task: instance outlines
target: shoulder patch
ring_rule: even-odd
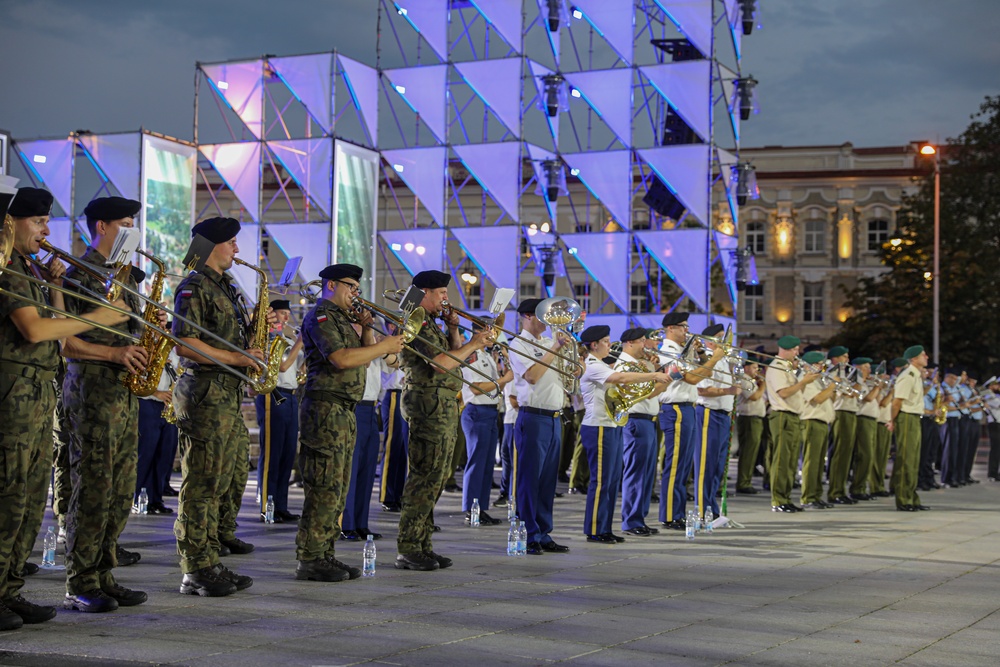
[[[321,323],[327,321],[328,318],[326,314],[321,314],[316,317],[316,321]]]
[[[193,290],[189,289],[181,290],[178,294],[179,297],[184,298],[189,297],[193,294]]]

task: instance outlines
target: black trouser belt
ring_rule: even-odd
[[[860,419],[864,419],[873,420],[873,422],[876,418],[874,417],[862,415],[857,415],[857,418]]]
[[[124,379],[129,374],[123,368],[118,370],[102,365],[78,362],[70,362],[67,366],[69,371],[77,374],[97,376],[112,380],[119,381]]]
[[[343,398],[343,397],[332,392],[320,390],[314,390],[306,393],[304,399],[324,401],[335,403],[353,411],[358,402],[350,401]]]
[[[226,371],[212,369],[210,370],[196,370],[193,374],[196,378],[207,377],[212,381],[216,381],[225,386],[231,388],[237,388],[243,383],[242,379]]]
[[[363,400],[358,402],[356,407],[374,407],[378,403],[374,400]]]
[[[0,361],[0,372],[19,376],[30,379],[35,379],[41,381],[50,381],[56,377],[56,371],[42,369],[34,366],[8,361]]]
[[[654,422],[657,421],[657,416],[641,413],[630,413],[629,416],[630,419],[636,419],[652,421]]]
[[[529,414],[534,414],[541,415],[552,418],[558,418],[561,416],[562,410],[542,409],[533,407],[525,406],[518,408],[522,411]]]
[[[692,402],[676,402],[674,403],[665,403],[662,405],[668,406],[691,407],[695,404]]]

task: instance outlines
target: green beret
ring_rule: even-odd
[[[906,349],[903,355],[903,359],[909,360],[914,358],[918,356],[924,352],[924,347],[920,345],[915,345]]]
[[[801,341],[798,337],[790,335],[786,335],[778,339],[777,343],[780,348],[788,350],[796,347],[800,345]]]
[[[827,358],[833,358],[842,356],[846,355],[850,352],[847,347],[838,345],[833,347],[829,350],[827,354]]]
[[[908,365],[908,361],[903,358],[896,358],[892,360],[891,365],[894,368],[903,368]]]
[[[872,359],[868,357],[856,357],[851,363],[855,366],[859,366],[865,364],[872,364]]]
[[[803,362],[810,364],[816,364],[824,361],[825,357],[821,351],[811,351],[804,354],[801,358]]]

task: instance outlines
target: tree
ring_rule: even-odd
[[[940,150],[941,187],[940,328],[941,361],[944,366],[957,365],[982,374],[993,374],[1000,370],[1000,180],[1000,97],[987,97],[965,131]],[[883,247],[882,261],[890,270],[875,278],[863,279],[848,295],[847,304],[853,312],[842,329],[828,344],[844,344],[854,352],[878,359],[899,357],[908,345],[923,344],[930,355],[932,340],[932,292],[930,278],[933,265],[933,158],[924,158],[929,173],[916,194],[905,198],[898,217],[897,236]]]

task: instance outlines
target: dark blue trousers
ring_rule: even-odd
[[[661,404],[660,423],[664,435],[665,453],[661,483],[660,506],[659,518],[661,522],[686,521],[687,481],[692,471],[694,451],[697,443],[696,414],[693,405]]]
[[[408,425],[401,412],[400,390],[388,390],[382,400],[381,405],[382,422],[384,426],[383,448],[384,452],[380,482],[380,501],[384,504],[400,504],[408,468],[407,444],[408,440]]]
[[[507,423],[504,428],[500,448],[501,470],[500,493],[509,499],[513,494],[511,486],[511,481],[513,461],[513,448],[515,423]]]
[[[731,420],[728,411],[714,410],[698,405],[695,410],[699,436],[699,442],[694,451],[695,496],[697,500],[697,509],[700,515],[704,517],[704,510],[710,507],[715,517],[720,516],[720,510],[716,495],[722,482],[729,438]]]
[[[518,414],[514,432],[514,462],[512,476],[512,486],[519,518],[525,522],[529,542],[550,542],[553,525],[553,507],[555,495],[562,426],[561,418],[529,413],[522,409]]]
[[[942,483],[954,486],[960,481],[964,481],[959,471],[959,467],[962,457],[960,456],[961,448],[961,417],[949,417],[946,422],[946,436],[943,447],[940,478]]]
[[[463,477],[463,511],[471,511],[473,499],[478,499],[480,507],[483,511],[489,506],[495,460],[495,455],[499,434],[496,406],[469,404],[464,407],[461,417],[461,425],[465,438],[467,454],[467,461]]]
[[[650,500],[655,472],[657,449],[657,439],[655,421],[631,415],[623,430],[623,471],[622,494],[622,531],[644,526],[650,506]]]
[[[162,503],[165,485],[171,471],[178,441],[178,433],[176,425],[167,423],[161,416],[164,404],[155,400],[139,400],[137,473],[135,495],[138,496],[142,488],[146,489],[149,503]]]
[[[379,439],[378,413],[375,405],[366,405],[358,404],[355,409],[357,429],[355,447],[351,467],[351,479],[346,499],[341,525],[344,532],[361,529],[368,530],[370,503],[378,459]]]
[[[257,478],[262,510],[266,502],[268,495],[273,496],[276,512],[288,512],[288,494],[290,478],[296,455],[299,424],[299,413],[297,399],[291,391],[277,388],[267,396],[259,395],[255,397],[255,406],[259,431],[260,455],[257,468]],[[266,428],[265,399],[269,399],[271,404],[270,425],[270,441],[269,446],[266,436]],[[263,492],[265,461],[267,474],[266,493]]]
[[[587,455],[590,469],[590,476],[584,520],[584,533],[589,536],[596,536],[611,533],[615,506],[622,479],[623,453],[623,429],[619,427],[600,427],[581,425],[580,430],[582,445]]]

